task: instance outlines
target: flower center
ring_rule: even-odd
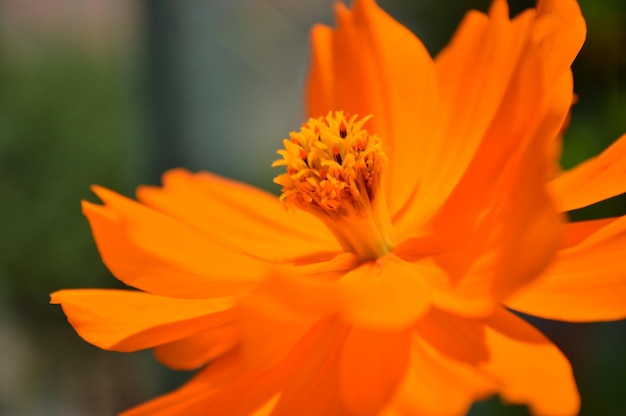
[[[368,133],[363,126],[371,116],[361,118],[350,116],[338,111],[319,118],[312,118],[303,124],[299,132],[291,132],[288,139],[283,140],[284,148],[276,152],[283,157],[275,162],[271,166],[286,166],[286,172],[276,177],[273,181],[282,186],[281,201],[313,214],[323,221],[337,238],[345,250],[356,253],[361,261],[373,260],[389,253],[392,247],[392,231],[388,210],[381,186],[381,177],[386,160],[380,137]]]

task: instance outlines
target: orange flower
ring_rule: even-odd
[[[580,401],[568,361],[550,341],[507,308],[542,317],[572,321],[614,320],[626,317],[626,217],[568,224],[564,213],[626,191],[626,140],[624,136],[602,154],[567,172],[559,173],[556,166],[561,132],[574,97],[570,65],[585,39],[585,24],[575,0],[545,0],[511,20],[505,0],[495,0],[488,14],[468,12],[450,45],[433,60],[418,39],[369,0],[356,0],[352,10],[337,4],[337,29],[315,26],[307,106],[311,119],[286,139],[277,164],[287,168],[274,180],[283,187],[282,201],[259,190],[210,174],[174,170],[165,174],[162,187],[140,187],[137,202],[95,186],[104,206],[82,203],[104,261],[117,278],[138,290],[64,290],[52,294],[52,302],[60,304],[81,337],[100,348],[124,352],[152,348],[160,361],[173,369],[203,369],[182,388],[131,410],[124,415],[297,415],[457,415],[466,411],[473,401],[497,393],[506,401],[527,404],[535,415],[576,415]]]

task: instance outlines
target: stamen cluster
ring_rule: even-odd
[[[322,214],[335,218],[355,214],[362,216],[369,215],[372,209],[371,203],[377,196],[380,185],[380,178],[386,158],[382,150],[381,140],[378,136],[369,134],[363,127],[370,116],[359,119],[355,116],[349,116],[338,110],[318,118],[312,118],[303,124],[299,132],[291,132],[289,138],[283,140],[284,148],[276,152],[283,157],[275,162],[271,166],[286,166],[286,173],[277,176],[273,181],[283,187],[281,200],[318,215]]]

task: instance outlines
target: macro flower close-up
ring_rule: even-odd
[[[317,25],[312,28],[304,123],[285,137],[273,163],[280,196],[210,173],[174,169],[164,173],[161,186],[141,186],[134,200],[97,185],[92,188],[103,204],[84,201],[82,207],[105,265],[128,289],[65,289],[51,294],[79,335],[89,343],[106,350],[130,352],[151,348],[160,363],[177,370],[198,370],[194,377],[179,389],[128,410],[123,415],[462,415],[476,402],[498,394],[504,402],[527,405],[533,415],[578,415],[581,402],[572,368],[562,351],[521,315],[571,322],[613,321],[626,318],[626,217],[571,222],[567,213],[626,192],[626,135],[598,155],[567,171],[559,167],[562,142],[576,98],[571,67],[586,37],[586,24],[576,0],[544,0],[511,18],[506,0],[493,0],[488,12],[468,11],[449,44],[433,59],[419,39],[370,0],[355,0],[353,6],[335,5],[336,26]]]

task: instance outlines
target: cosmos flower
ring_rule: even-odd
[[[307,112],[311,118],[287,137],[274,165],[281,171],[274,181],[282,187],[281,198],[213,174],[171,170],[164,175],[162,187],[139,187],[136,201],[99,187],[93,189],[105,204],[82,203],[104,263],[118,279],[137,290],[66,289],[52,294],[80,336],[100,348],[126,352],[152,348],[158,360],[173,369],[200,369],[184,387],[123,413],[127,415],[456,415],[465,413],[474,401],[497,393],[507,402],[526,404],[537,415],[574,415],[579,410],[579,397],[570,365],[558,348],[510,309],[541,317],[570,321],[617,320],[626,316],[626,217],[569,223],[565,213],[626,191],[626,138],[622,137],[600,155],[565,173],[557,168],[561,137],[574,96],[570,65],[584,42],[585,24],[576,0],[544,0],[510,20],[506,1],[494,0],[488,14],[469,11],[449,45],[433,60],[418,39],[370,0],[356,0],[351,11],[341,4],[336,6],[337,27],[315,26],[312,32],[312,59],[307,88]]]

